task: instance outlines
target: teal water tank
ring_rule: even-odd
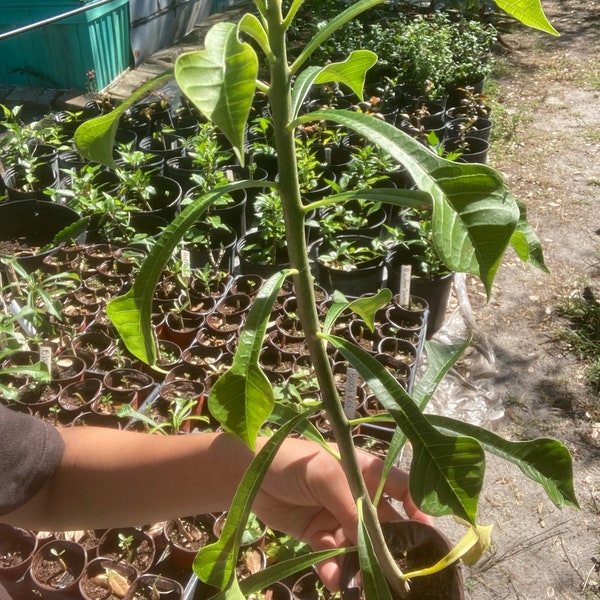
[[[129,27],[128,0],[114,0],[95,6],[98,2],[81,2],[77,0],[9,0],[0,4],[0,33],[11,31],[21,27],[60,15],[83,6],[89,9],[75,15],[5,39],[0,40],[0,83],[37,86],[61,89],[76,88],[98,91],[105,87],[130,65]]]

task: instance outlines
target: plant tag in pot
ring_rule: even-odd
[[[411,265],[402,265],[401,268],[400,287],[399,294],[400,302],[400,306],[404,307],[410,305],[410,295],[411,273]]]
[[[182,265],[182,275],[185,277],[189,277],[191,274],[191,259],[189,250],[181,249],[180,257]]]
[[[47,344],[40,344],[39,354],[40,362],[46,365],[49,373],[52,373],[53,364],[53,360],[52,347]]]
[[[355,417],[356,407],[356,399],[358,384],[358,372],[352,368],[348,368],[346,378],[346,385],[344,403],[344,412],[347,418],[352,419]]]

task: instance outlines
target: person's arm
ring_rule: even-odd
[[[166,436],[90,427],[60,429],[65,445],[65,451],[58,469],[41,491],[26,504],[1,518],[5,521],[28,529],[65,530],[140,525],[184,516],[227,510],[238,485],[254,455],[242,442],[227,433]],[[253,506],[254,513],[272,528],[292,535],[311,544],[314,549],[324,549],[356,543],[357,513],[344,473],[338,461],[318,444],[304,440],[287,439],[277,453]],[[385,493],[403,502],[407,516],[430,522],[430,518],[417,510],[408,493],[408,475],[394,468],[387,481]],[[376,491],[383,465],[382,461],[364,452],[359,452],[359,459],[369,490]],[[321,576],[328,587],[336,589],[340,571],[334,560],[321,566]],[[379,506],[382,521],[399,517],[386,501]],[[259,448],[266,441],[259,438]]]
[[[57,530],[73,530],[85,528],[102,528],[138,525],[189,515],[226,509],[245,470],[252,458],[252,452],[243,444],[227,434],[209,434],[178,436],[165,436],[92,427],[75,427],[59,429],[66,446],[58,469],[40,492],[27,503],[11,513],[2,516],[2,520],[30,529]]]

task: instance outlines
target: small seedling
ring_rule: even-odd
[[[59,564],[62,570],[64,571],[68,571],[67,565],[62,557],[65,552],[64,548],[63,550],[59,550],[56,548],[51,548],[50,553],[55,559]]]
[[[109,568],[105,568],[105,573],[99,574],[92,579],[97,585],[108,585],[109,588],[114,595],[120,598],[126,597],[125,596],[129,590],[130,584],[126,577],[114,570]]]
[[[122,556],[127,562],[131,562],[133,555],[133,550],[134,536],[130,535],[128,536],[120,532],[118,535],[119,542],[118,543],[119,548],[122,550]]]

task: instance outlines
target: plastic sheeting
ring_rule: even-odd
[[[454,281],[454,289],[458,304],[441,329],[433,336],[432,341],[444,344],[460,345],[471,336],[473,340],[471,346],[440,384],[428,406],[426,412],[447,416],[480,426],[493,427],[493,423],[504,416],[504,412],[498,388],[494,384],[494,379],[497,374],[497,365],[493,348],[487,337],[477,326],[468,296],[465,274],[456,274]],[[427,358],[425,353],[419,370],[426,369]]]

